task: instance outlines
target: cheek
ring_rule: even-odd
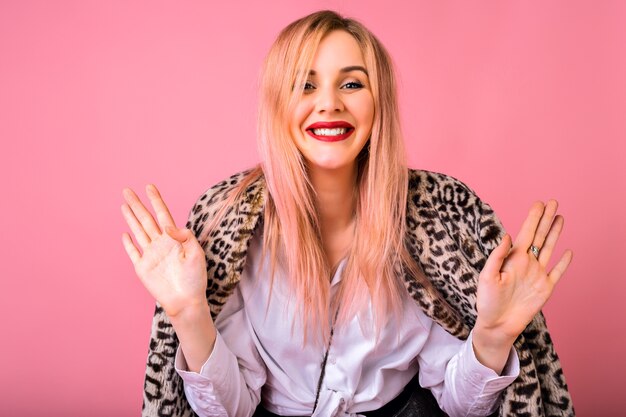
[[[359,123],[363,126],[370,126],[370,128],[373,123],[374,115],[374,106],[373,99],[371,96],[366,99],[362,99],[357,103],[355,103],[355,111],[358,112],[358,119]]]
[[[294,109],[293,115],[291,119],[291,123],[292,129],[301,131],[304,127],[303,124],[304,124],[309,113],[310,113],[308,107],[305,103],[301,103]]]
[[[375,106],[372,98],[370,102],[369,101],[368,112],[368,117],[370,121],[370,126],[373,125],[373,121],[375,113]]]
[[[372,106],[365,109],[364,110],[361,114],[361,118],[360,122],[361,126],[365,128],[368,132],[368,137],[371,133],[371,129],[373,128],[374,116],[374,110],[373,106]]]

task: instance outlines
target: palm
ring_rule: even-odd
[[[483,270],[480,275],[477,296],[477,308],[478,318],[483,326],[498,330],[503,336],[515,338],[520,334],[532,319],[541,309],[551,295],[555,285],[567,268],[572,256],[571,251],[567,251],[551,271],[547,272],[547,264],[551,256],[563,226],[563,217],[555,216],[557,205],[555,201],[551,201],[545,206],[537,204],[532,208],[515,242],[511,248],[510,236],[506,236],[498,247],[491,253]],[[527,251],[531,244],[542,248],[538,259]]]
[[[148,193],[157,216],[158,224],[134,193],[129,190],[124,192],[127,203],[122,208],[126,220],[134,234],[142,252],[141,254],[126,232],[123,236],[123,243],[128,254],[142,283],[170,317],[174,316],[190,305],[205,302],[206,280],[206,266],[203,249],[188,229],[179,230],[175,228],[174,222],[157,190],[149,188]]]

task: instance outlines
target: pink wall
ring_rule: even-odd
[[[389,48],[399,68],[404,128],[413,166],[452,174],[466,182],[497,210],[510,232],[516,232],[532,200],[558,198],[567,224],[559,250],[574,249],[574,263],[545,310],[579,416],[610,416],[624,410],[623,380],[626,364],[620,351],[626,343],[624,259],[626,227],[624,214],[626,149],[626,8],[621,1],[482,2],[406,2],[391,8],[389,1],[328,1],[277,2],[270,12],[266,2],[66,2],[4,1],[0,4],[0,159],[2,200],[0,222],[0,314],[4,320],[0,364],[0,415],[137,415],[140,409],[144,366],[153,302],[135,277],[121,244],[121,233],[126,229],[119,210],[124,185],[140,190],[150,181],[158,184],[180,224],[198,195],[219,178],[255,163],[255,84],[262,57],[280,28],[296,18],[319,8],[333,8],[364,21]]]

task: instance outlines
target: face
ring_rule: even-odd
[[[356,158],[369,139],[372,127],[374,114],[374,102],[362,54],[357,42],[348,32],[337,30],[326,35],[322,40],[317,50],[305,85],[301,86],[303,94],[290,121],[290,130],[297,147],[307,162],[309,169],[321,169],[332,170],[356,167]]]

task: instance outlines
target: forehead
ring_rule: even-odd
[[[312,64],[312,68],[315,72],[332,71],[336,71],[341,68],[349,66],[365,66],[363,56],[359,45],[353,36],[347,32],[342,30],[336,30],[327,34],[321,41],[316,51]]]

